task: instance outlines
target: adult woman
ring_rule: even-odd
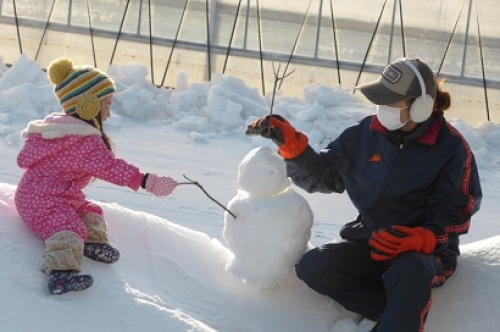
[[[288,174],[296,184],[309,192],[338,193],[347,192],[359,214],[355,222],[348,224],[341,234],[345,241],[327,244],[307,252],[296,266],[296,273],[309,287],[336,300],[347,309],[378,322],[372,331],[422,331],[431,303],[431,289],[442,284],[456,269],[460,235],[468,231],[471,216],[479,209],[482,193],[474,157],[465,139],[444,119],[443,112],[450,107],[450,94],[441,90],[431,69],[423,62],[416,59],[405,58],[395,60],[386,67],[378,80],[357,87],[370,101],[377,105],[377,115],[367,117],[346,130],[319,153],[310,147],[304,134],[296,131],[286,120],[278,116],[260,118],[248,126],[247,133],[257,133],[278,143],[280,153],[287,162]]]

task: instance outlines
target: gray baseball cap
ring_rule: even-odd
[[[389,105],[400,101],[418,97],[422,95],[422,90],[417,76],[413,70],[406,62],[410,62],[420,73],[425,84],[426,92],[434,101],[437,94],[437,81],[435,75],[428,65],[418,59],[410,58],[402,58],[394,61],[385,67],[380,77],[375,81],[363,84],[356,87],[358,89],[373,103],[377,105]]]

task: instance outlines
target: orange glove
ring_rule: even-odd
[[[245,134],[250,135],[259,135],[263,137],[272,139],[279,147],[279,152],[284,159],[293,159],[302,153],[306,148],[308,144],[308,139],[306,135],[298,131],[285,119],[279,115],[267,115],[269,116],[262,117],[254,121],[248,125]]]
[[[420,227],[392,226],[391,229],[381,229],[373,233],[371,238],[368,243],[375,249],[371,253],[372,259],[379,261],[386,261],[392,259],[401,253],[409,251],[417,251],[426,254],[432,253],[436,247],[437,241],[436,235],[430,230]]]

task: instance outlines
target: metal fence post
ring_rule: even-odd
[[[207,47],[207,51],[206,64],[207,70],[206,72],[207,76],[206,80],[211,81],[212,68],[211,45],[211,38],[212,40],[211,32],[215,23],[216,15],[217,0],[206,0],[207,9],[205,7],[207,20],[206,24],[207,40],[206,38]]]
[[[320,39],[321,30],[322,18],[323,0],[320,0],[318,15],[317,26],[316,41],[314,58],[316,59],[318,58],[318,54]]]
[[[247,48],[248,28],[249,24],[250,6],[250,0],[247,0],[246,12],[245,19],[244,37],[244,41],[243,48],[245,51]]]
[[[392,60],[392,55],[394,34],[396,7],[396,0],[394,0],[392,17],[391,26],[391,32],[389,38],[389,50],[387,63],[390,63]]]
[[[142,34],[141,33],[142,14],[143,8],[143,0],[140,0],[139,6],[138,17],[137,34],[138,35]]]
[[[72,18],[72,12],[73,2],[74,1],[70,0],[68,4],[68,10],[67,25],[70,26],[71,26]]]
[[[459,75],[463,77],[465,72],[465,67],[467,55],[468,40],[469,34],[469,30],[471,17],[472,5],[472,1],[474,0],[469,0],[469,7],[467,19],[465,36],[463,53],[462,62],[461,74]]]

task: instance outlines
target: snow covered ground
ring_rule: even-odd
[[[0,62],[0,238],[0,294],[0,331],[32,332],[37,331],[185,331],[258,332],[277,331],[348,332],[367,331],[370,326],[332,301],[308,289],[292,274],[274,288],[263,289],[248,285],[225,269],[232,256],[222,234],[225,212],[194,185],[181,185],[168,198],[156,198],[143,191],[135,192],[96,180],[87,190],[88,197],[102,203],[108,223],[110,240],[121,252],[121,258],[116,264],[106,265],[85,259],[82,266],[83,272],[93,275],[96,283],[87,291],[59,296],[48,295],[45,276],[38,270],[43,242],[32,234],[17,216],[13,199],[16,184],[22,172],[16,165],[16,157],[22,143],[19,133],[29,121],[41,118],[59,108],[45,74],[36,63],[21,56],[9,70]],[[210,195],[225,205],[238,193],[238,166],[249,151],[260,146],[275,148],[272,143],[261,138],[248,138],[243,135],[245,124],[268,112],[269,97],[264,98],[238,78],[216,76],[211,83],[190,84],[187,76],[180,75],[178,90],[158,89],[146,81],[146,68],[139,66],[110,68],[109,73],[117,80],[118,90],[106,128],[115,145],[117,155],[140,167],[143,171],[165,174],[185,182],[184,175],[199,182]],[[472,126],[454,118],[451,122],[465,135],[477,158],[484,194],[482,208],[473,219],[470,233],[462,237],[462,254],[457,272],[442,289],[435,289],[426,331],[437,332],[495,331],[500,324],[500,224],[497,219],[500,214],[500,126],[495,123],[479,123]],[[313,147],[320,149],[345,128],[373,110],[341,88],[322,85],[305,86],[303,96],[277,98],[274,112],[284,115],[309,136]],[[314,214],[311,242],[315,246],[338,238],[339,227],[354,217],[355,212],[346,195],[311,195],[295,188],[308,202]],[[271,221],[265,230],[272,234],[273,226]]]

